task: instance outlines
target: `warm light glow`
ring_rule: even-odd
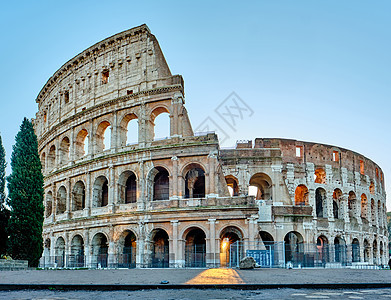
[[[232,269],[226,269],[222,268],[220,269],[210,269],[206,270],[199,274],[194,278],[185,283],[188,284],[212,284],[210,285],[217,284],[241,284],[245,283],[240,276],[237,271],[236,271]]]
[[[254,186],[249,186],[248,193],[249,196],[253,196],[256,197],[258,192],[258,187]]]
[[[224,238],[222,243],[222,247],[224,250],[228,247],[229,243],[229,239],[228,238]]]

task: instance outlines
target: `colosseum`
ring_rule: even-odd
[[[185,106],[183,77],[172,75],[157,40],[145,24],[107,38],[92,46],[67,62],[48,80],[37,97],[38,113],[33,121],[38,138],[43,171],[45,192],[44,249],[41,267],[134,268],[235,267],[243,256],[253,256],[260,265],[267,267],[370,267],[388,262],[388,242],[386,222],[386,200],[384,174],[378,165],[361,154],[335,146],[277,138],[257,138],[253,141],[240,141],[231,149],[220,149],[217,135],[213,132],[194,134]],[[166,138],[156,138],[155,125],[167,122],[169,130]]]

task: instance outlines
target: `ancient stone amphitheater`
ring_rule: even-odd
[[[386,263],[388,251],[384,181],[383,172],[378,165],[359,153],[333,146],[293,140],[258,138],[254,141],[238,142],[235,149],[221,149],[215,133],[194,134],[185,106],[184,81],[180,75],[172,75],[157,41],[145,24],[115,35],[92,46],[67,62],[48,80],[36,99],[39,107],[34,124],[39,141],[39,149],[45,181],[44,253],[40,263],[44,267],[130,268],[135,267],[199,267],[236,266],[243,256],[251,255],[264,267],[339,267],[348,266],[369,267]],[[169,123],[167,138],[156,139],[155,124]]]

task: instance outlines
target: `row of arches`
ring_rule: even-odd
[[[253,175],[252,176],[249,181],[247,195],[254,196],[256,200],[272,200],[272,181],[270,177],[264,173],[260,172]],[[227,175],[225,178],[228,189],[230,196],[239,196],[239,181],[235,176],[231,175]]]
[[[49,172],[57,167],[65,165],[70,161],[79,159],[88,154],[96,154],[114,147],[123,147],[132,144],[137,144],[139,141],[139,122],[136,114],[131,113],[124,116],[115,130],[112,122],[108,119],[100,122],[92,133],[88,128],[82,128],[76,134],[73,143],[69,136],[64,136],[59,143],[59,145],[53,144],[48,148],[47,152],[43,151],[41,154],[42,169]],[[170,111],[165,107],[158,107],[151,112],[149,122],[150,126],[148,135],[152,141],[165,138],[170,136]]]
[[[52,191],[46,192],[46,217],[52,216],[54,204],[56,206],[55,213],[60,214],[64,213],[67,209],[67,199],[70,198],[69,211],[77,211],[86,208],[87,202],[86,202],[88,194],[84,181],[80,180],[74,184],[70,195],[68,195],[65,185],[60,186],[55,199]],[[185,198],[201,198],[205,197],[205,172],[202,166],[196,163],[188,164],[184,171],[184,186]],[[158,165],[150,171],[148,177],[148,194],[152,200],[169,200],[170,182],[170,175],[167,169]],[[119,176],[118,185],[118,191],[117,204],[125,204],[136,203],[139,197],[138,183],[138,179],[135,173],[129,170],[124,172]],[[112,188],[106,176],[102,175],[96,178],[93,184],[92,189],[91,207],[106,207],[109,203],[109,193]]]

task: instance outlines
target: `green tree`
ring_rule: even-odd
[[[43,206],[43,176],[41,170],[41,164],[38,153],[38,142],[31,122],[25,117],[19,131],[16,137],[11,158],[11,174],[8,178],[8,187],[9,197],[8,204],[11,209],[11,215],[8,228],[9,235],[8,246],[8,251],[13,259],[23,259],[29,261],[29,266],[33,267],[37,267],[43,250],[42,232],[44,207]]]
[[[6,205],[5,185],[6,179],[5,180],[6,165],[5,150],[2,143],[2,139],[0,135],[0,256],[5,255],[7,251],[7,244],[8,236],[6,228],[7,228],[8,222],[10,216],[10,212]]]

